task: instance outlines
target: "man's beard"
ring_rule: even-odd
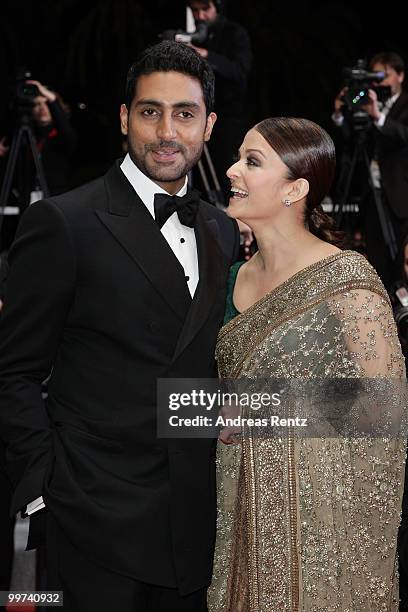
[[[128,153],[134,164],[151,180],[157,182],[175,182],[186,176],[191,169],[197,164],[202,154],[204,142],[200,142],[196,147],[191,147],[188,149],[182,144],[172,141],[162,141],[158,143],[151,143],[144,145],[143,154],[135,148],[128,136]],[[158,151],[162,149],[168,150],[173,149],[179,152],[180,162],[168,166],[156,164],[150,157],[150,151]]]

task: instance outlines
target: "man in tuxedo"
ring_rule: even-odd
[[[214,348],[223,316],[227,273],[238,252],[239,236],[235,223],[222,212],[199,199],[197,194],[188,190],[186,175],[200,156],[217,116],[213,113],[214,79],[210,66],[193,49],[178,43],[165,41],[146,50],[128,72],[125,103],[120,110],[121,129],[128,139],[128,154],[99,179],[76,190],[32,205],[22,218],[9,258],[9,268],[0,333],[0,433],[7,446],[8,471],[15,485],[12,513],[26,507],[31,522],[29,542],[34,547],[41,538],[41,524],[45,524],[49,588],[64,590],[64,611],[200,612],[206,610],[206,588],[210,582],[215,528],[214,440],[163,440],[156,436],[156,380],[162,377],[211,377],[215,375]],[[41,399],[41,382],[50,374],[47,402]]]
[[[404,238],[408,231],[408,96],[402,89],[405,76],[404,60],[395,52],[381,52],[372,57],[369,64],[369,70],[384,73],[384,79],[377,85],[389,87],[391,95],[384,104],[379,103],[375,85],[370,89],[368,103],[361,107],[368,113],[372,126],[366,147],[371,159],[370,171],[374,186],[379,192],[383,207],[394,231],[398,250],[400,249]],[[374,203],[371,199],[366,198],[363,227],[368,257],[388,287],[394,279],[397,271],[384,241],[382,229]],[[344,112],[344,90],[335,98],[334,121],[342,130],[342,135],[347,147],[352,138],[350,122]],[[368,185],[367,180],[363,178],[364,186]]]

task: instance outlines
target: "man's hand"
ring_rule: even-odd
[[[208,50],[204,48],[197,47],[190,43],[189,42],[188,46],[194,49],[202,58],[206,59],[208,56]]]
[[[236,444],[240,442],[240,437],[242,433],[242,425],[228,425],[221,429],[218,439],[222,442],[227,445]],[[224,420],[227,419],[238,419],[240,420],[242,412],[241,407],[234,404],[224,404],[220,411],[219,416],[222,416]]]
[[[0,158],[6,156],[9,150],[9,145],[8,147],[5,143],[6,141],[6,137],[2,137],[0,140]]]
[[[41,95],[46,98],[47,102],[54,102],[56,99],[56,94],[40,83],[39,81],[35,80],[27,80],[26,83],[36,85],[39,91],[40,95]]]
[[[252,231],[250,227],[238,219],[237,221],[241,237],[242,237],[243,241],[245,260],[249,260],[251,256],[250,252],[250,248],[254,240],[254,236]]]
[[[361,107],[371,116],[374,121],[378,121],[381,117],[381,113],[378,107],[378,100],[377,95],[373,89],[369,89],[368,92],[369,102]]]

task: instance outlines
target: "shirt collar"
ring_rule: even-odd
[[[162,188],[144,174],[134,163],[127,153],[124,159],[120,166],[121,170],[153,217],[155,217],[154,210],[154,194],[159,193],[170,195],[167,191]],[[186,175],[184,184],[181,189],[177,192],[176,196],[183,196],[187,191],[188,183],[188,179]]]
[[[400,92],[398,92],[392,96],[386,101],[385,105],[387,108],[391,108],[396,101],[400,95]]]

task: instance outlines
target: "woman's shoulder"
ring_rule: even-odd
[[[387,292],[381,280],[373,266],[369,262],[363,254],[350,250],[344,250],[328,259],[328,268],[334,284],[350,283],[356,289],[362,289],[376,292],[388,298]]]
[[[359,276],[363,273],[364,275],[368,274],[370,278],[375,278],[379,280],[378,274],[364,255],[356,251],[350,250],[341,250],[332,257],[332,266],[343,270],[351,276]]]

